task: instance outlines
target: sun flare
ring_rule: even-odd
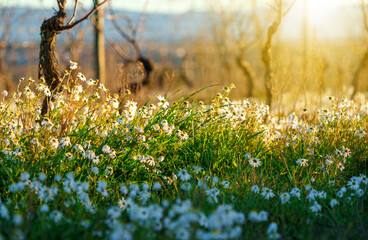
[[[309,29],[318,35],[328,35],[336,30],[331,27],[335,20],[336,16],[338,16],[341,10],[341,1],[325,0],[304,0],[302,7],[302,15],[305,19]]]

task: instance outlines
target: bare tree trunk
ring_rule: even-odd
[[[273,91],[273,73],[272,64],[271,51],[273,38],[278,30],[280,25],[283,18],[290,10],[295,3],[296,0],[293,0],[292,2],[286,10],[284,9],[285,5],[285,0],[274,0],[275,6],[272,7],[277,14],[276,18],[268,29],[267,34],[267,39],[265,44],[262,50],[262,61],[265,67],[265,76],[264,80],[266,92],[266,102],[269,106],[270,110],[272,109]]]
[[[66,13],[66,4],[67,0],[57,0],[57,2],[59,9],[54,16],[48,19],[44,20],[41,26],[41,37],[39,59],[39,77],[44,76],[46,82],[51,92],[54,92],[57,88],[62,78],[62,74],[58,71],[58,66],[55,55],[56,38],[62,31],[70,29],[87,19],[105,3],[110,0],[105,0],[99,4],[98,4],[86,15],[82,18],[74,22],[76,15],[79,1],[75,0],[74,8],[74,12],[72,17],[66,25],[63,24],[67,16]],[[50,97],[46,97],[43,102],[42,111],[41,109],[42,116],[48,112]]]
[[[236,61],[238,65],[241,69],[243,73],[246,78],[247,91],[246,96],[247,98],[251,98],[254,96],[253,94],[255,78],[255,75],[249,63],[240,57],[239,56],[236,60]]]
[[[100,82],[101,83],[106,84],[106,80],[105,49],[104,25],[104,14],[102,9],[96,11],[96,20],[94,25],[95,37],[95,45],[96,67],[96,74]],[[94,0],[95,6],[96,6],[102,2],[101,0]]]
[[[39,60],[39,77],[44,76],[46,83],[50,89],[51,92],[55,91],[63,75],[59,72],[55,54],[56,36],[61,32],[57,29],[63,26],[66,16],[65,8],[66,0],[60,3],[64,7],[58,11],[54,16],[48,19],[44,20],[41,26],[41,38]],[[43,102],[41,113],[46,114],[48,110],[48,103],[51,99],[50,97],[46,97]]]
[[[361,73],[368,64],[368,49],[367,49],[360,62],[358,67],[354,73],[353,78],[352,84],[353,86],[353,92],[351,96],[351,98],[354,98],[356,95],[358,90],[359,84],[359,78]]]
[[[270,108],[271,109],[272,108],[273,92],[273,78],[272,61],[271,54],[272,42],[274,34],[276,33],[278,28],[281,21],[278,18],[268,29],[267,40],[262,50],[262,61],[265,67],[265,72],[264,81],[266,93],[266,103]]]

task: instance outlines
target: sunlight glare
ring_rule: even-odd
[[[311,23],[324,21],[326,18],[327,13],[331,13],[331,10],[333,10],[333,2],[324,0],[305,0],[306,4],[307,17]]]

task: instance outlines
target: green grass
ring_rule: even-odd
[[[111,96],[94,85],[78,90],[79,82],[66,75],[59,93],[55,94],[49,115],[40,116],[40,101],[44,98],[45,87],[31,81],[25,89],[18,89],[18,94],[3,100],[0,107],[0,146],[0,236],[4,239],[228,239],[368,239],[367,184],[367,137],[364,131],[368,123],[368,105],[355,103],[346,99],[332,99],[329,106],[313,114],[304,112],[299,116],[274,117],[265,105],[254,100],[232,101],[227,97],[233,86],[228,87],[207,102],[196,102],[196,93],[174,103],[161,97],[158,102],[154,98],[139,108],[129,98],[129,94],[120,97]],[[268,188],[272,190],[274,197],[267,200],[261,193]],[[283,204],[280,194],[287,192],[291,198]],[[290,193],[294,188],[299,189],[300,198]],[[306,166],[297,165],[298,159],[305,159]],[[257,167],[250,165],[251,160],[262,163]],[[260,189],[259,194],[251,190],[255,184]],[[339,204],[333,207],[329,204],[335,198]],[[264,210],[267,216],[257,215]],[[332,162],[326,163],[327,154]],[[321,207],[313,211],[312,206]],[[343,186],[347,192],[340,192]],[[351,184],[358,186],[355,191]],[[162,188],[155,190],[154,185]]]

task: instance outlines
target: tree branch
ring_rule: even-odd
[[[67,25],[71,24],[74,20],[76,16],[77,9],[79,1],[80,0],[75,0],[75,4],[72,18],[71,18],[67,24]]]
[[[365,0],[361,0],[361,7],[363,15],[364,21],[364,26],[366,31],[368,32],[368,16],[366,7]]]
[[[82,18],[75,22],[70,23],[64,26],[58,27],[57,29],[58,31],[62,31],[67,30],[72,28],[78,24],[90,18],[102,5],[109,1],[110,0],[106,0],[97,5],[86,15]],[[59,1],[63,1],[65,0],[61,0]]]

